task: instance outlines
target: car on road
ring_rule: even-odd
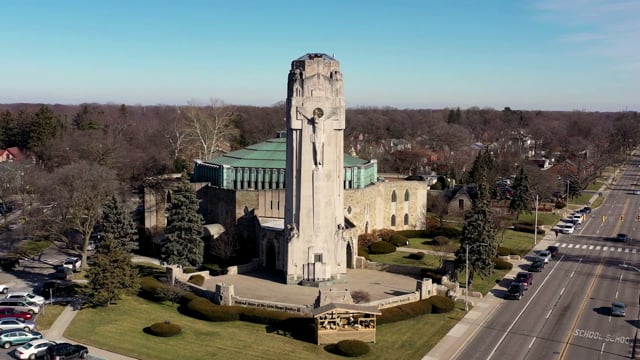
[[[583,215],[578,213],[574,213],[574,214],[568,216],[569,221],[574,223],[575,224],[582,224],[583,220]]]
[[[42,339],[43,335],[39,332],[35,331],[31,332],[22,330],[5,330],[0,333],[0,347],[7,349],[14,345],[23,344],[36,339]]]
[[[592,212],[592,208],[591,207],[585,206],[581,211],[585,213],[586,214],[590,214]]]
[[[525,290],[529,288],[532,284],[533,278],[533,274],[529,272],[518,272],[513,282],[516,283],[520,283],[524,286],[523,287]]]
[[[551,257],[551,253],[549,251],[543,250],[538,253],[538,258],[544,262],[545,264],[550,262]]]
[[[545,263],[542,259],[534,259],[530,265],[529,263],[528,270],[530,272],[540,272],[544,269]]]
[[[45,360],[53,360],[82,359],[87,357],[88,353],[88,348],[82,345],[79,345],[67,343],[58,343],[47,348],[45,352]]]
[[[9,292],[9,288],[8,285],[4,284],[0,284],[0,293],[5,294],[7,294]]]
[[[6,308],[0,308],[0,318],[12,317],[16,318],[20,318],[24,320],[30,320],[33,318],[33,314],[13,308],[9,307],[4,307]]]
[[[35,328],[35,323],[31,320],[24,320],[17,318],[2,318],[0,321],[0,331],[6,330],[21,329],[27,331],[33,331]]]
[[[618,316],[622,317],[626,316],[626,306],[623,302],[616,301],[611,304],[611,316]]]
[[[524,288],[522,284],[518,283],[512,283],[508,288],[504,296],[505,299],[512,299],[519,300],[523,297],[524,293]]]
[[[5,298],[10,299],[18,299],[27,300],[36,304],[40,305],[44,304],[45,301],[44,297],[28,292],[11,292],[7,294]]]
[[[619,242],[629,242],[630,238],[627,234],[623,233],[618,233],[615,240]]]
[[[14,356],[22,360],[33,360],[42,357],[48,347],[57,344],[51,340],[45,339],[36,339],[38,340],[33,340],[15,349]]]
[[[561,233],[566,234],[571,234],[574,232],[575,228],[575,227],[573,224],[569,223],[562,222],[562,223],[557,224],[555,228],[556,229]]]
[[[552,246],[548,246],[546,250],[547,251],[551,254],[551,258],[556,258],[559,254],[559,248],[560,247],[551,245]]]

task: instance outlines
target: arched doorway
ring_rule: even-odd
[[[267,244],[266,255],[266,268],[269,270],[276,270],[276,251],[274,243],[271,241]]]
[[[353,250],[351,245],[352,244],[348,242],[346,246],[346,265],[347,269],[352,269],[354,268],[353,261]]]

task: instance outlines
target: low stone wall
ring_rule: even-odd
[[[418,292],[408,294],[394,297],[370,302],[365,304],[358,304],[361,305],[371,306],[375,306],[379,309],[382,309],[396,306],[408,303],[419,301],[420,299]]]
[[[227,274],[232,275],[247,273],[252,271],[258,268],[259,260],[257,259],[253,259],[250,263],[233,266],[228,267],[227,270]]]
[[[308,316],[311,315],[312,307],[307,305],[300,305],[266,301],[262,300],[250,299],[235,296],[232,297],[233,305],[239,306],[259,308],[271,310],[275,311],[279,311],[291,313]]]

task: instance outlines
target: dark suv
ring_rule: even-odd
[[[524,294],[524,288],[522,284],[514,282],[509,287],[506,292],[504,296],[505,299],[511,299],[520,300]]]
[[[525,290],[529,288],[532,284],[533,276],[533,274],[529,272],[518,272],[514,280],[514,283],[520,283],[524,286],[523,287]]]
[[[78,345],[67,343],[58,343],[47,348],[45,354],[45,360],[57,360],[78,359],[82,359],[86,358],[88,354],[88,348],[82,345]]]
[[[559,254],[559,248],[556,246],[548,246],[546,250],[547,251],[550,253],[552,258],[556,258]]]

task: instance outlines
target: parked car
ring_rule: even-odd
[[[538,254],[538,258],[544,262],[545,264],[549,262],[551,258],[551,254],[549,251],[543,250],[545,251],[540,251]]]
[[[34,314],[39,313],[41,306],[35,303],[31,302],[27,300],[19,299],[0,299],[0,307],[8,307],[16,309],[16,310],[28,312]]]
[[[44,304],[45,300],[44,297],[36,295],[32,293],[28,292],[11,292],[6,295],[7,300],[8,299],[20,299],[27,300],[36,304],[40,305]]]
[[[79,359],[86,358],[88,354],[88,348],[82,345],[79,345],[67,343],[59,343],[48,347],[45,352],[45,360],[56,360]]]
[[[542,259],[536,259],[532,261],[533,262],[529,265],[528,270],[530,272],[540,272],[544,269],[545,263]]]
[[[25,359],[33,360],[44,355],[46,350],[50,346],[57,344],[51,340],[43,339],[36,339],[38,340],[33,340],[17,348],[14,352],[15,357],[22,360],[27,360]]]
[[[586,207],[583,208],[582,211],[583,212],[586,214],[590,214],[592,211],[591,207],[586,206]]]
[[[67,267],[58,267],[52,275],[53,278],[56,279],[64,280],[68,280],[72,277],[73,273],[73,270]]]
[[[511,299],[520,300],[524,294],[524,288],[522,284],[520,283],[512,283],[508,288],[504,296],[505,299]]]
[[[559,248],[560,247],[551,245],[552,246],[548,246],[546,250],[547,251],[551,254],[551,258],[556,258],[559,254]]]
[[[33,314],[29,313],[30,312],[21,311],[15,308],[7,307],[5,308],[0,308],[0,318],[5,318],[9,317],[20,318],[24,320],[30,320],[33,318]]]
[[[571,234],[574,232],[575,228],[576,227],[572,224],[563,222],[556,225],[555,229],[557,229],[560,233],[567,234]]]
[[[625,242],[625,243],[630,241],[630,237],[627,234],[623,233],[618,233],[616,237],[616,241],[621,242]]]
[[[0,347],[7,349],[13,345],[23,344],[36,339],[41,339],[44,337],[40,332],[34,331],[33,332],[21,330],[12,330],[5,330],[0,333]]]
[[[46,299],[50,299],[51,296],[56,297],[68,297],[72,296],[76,294],[75,286],[72,282],[59,280],[50,280],[45,282],[42,286],[38,288],[38,294],[42,296]]]
[[[522,283],[523,286],[525,290],[529,288],[532,284],[533,276],[533,274],[529,272],[518,272],[514,280],[515,283]]]
[[[67,257],[63,263],[63,267],[71,269],[74,272],[79,272],[81,269],[82,265],[82,261],[80,258],[76,257]]]
[[[9,288],[8,286],[4,284],[0,284],[0,293],[5,294],[9,292]]]
[[[2,318],[0,321],[0,331],[6,330],[21,329],[27,331],[33,331],[35,328],[35,323],[31,320],[24,320],[17,318]]]
[[[618,316],[622,317],[626,316],[626,306],[624,303],[616,301],[611,304],[611,316]]]
[[[574,213],[568,217],[569,220],[575,224],[582,224],[583,220],[583,215],[578,213]]]

